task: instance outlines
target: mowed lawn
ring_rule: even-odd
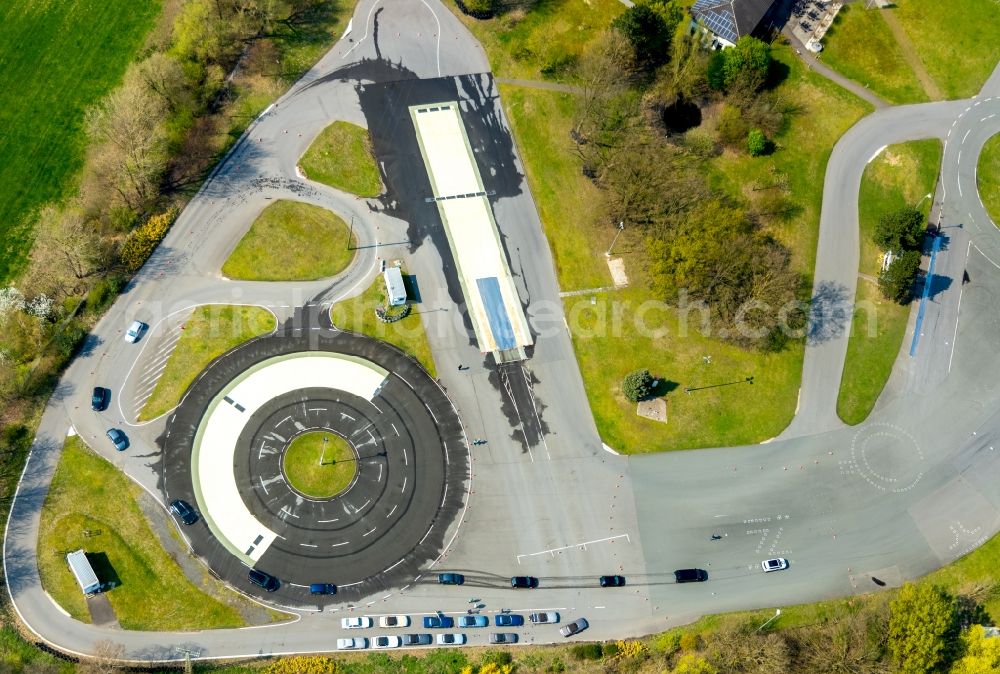
[[[838,415],[848,424],[857,424],[867,418],[890,375],[905,333],[911,307],[883,299],[876,283],[859,277],[854,318],[838,400]],[[934,191],[941,161],[942,145],[938,140],[925,140],[890,146],[866,167],[862,179],[859,198],[860,272],[877,278],[881,267],[881,252],[871,239],[878,220],[883,214],[908,206],[919,206],[925,217],[929,212],[933,198],[923,198]]]
[[[352,123],[337,121],[325,128],[313,142],[300,160],[300,165],[308,178],[362,197],[377,197],[383,190],[380,173],[373,154],[370,137],[367,130]]]
[[[10,279],[23,265],[31,242],[31,218],[34,211],[47,202],[58,199],[74,191],[73,176],[82,164],[85,140],[85,111],[116,85],[138,51],[160,10],[160,1],[106,0],[5,0],[0,8],[0,196],[0,282]]]
[[[483,46],[494,74],[499,77],[529,79],[566,79],[588,43],[596,38],[626,8],[617,0],[545,0],[535,4],[529,11],[518,7],[490,20],[477,20],[464,15],[453,2],[443,3],[455,12]]]
[[[977,174],[978,187],[981,200],[995,225],[1000,226],[1000,135],[995,135],[987,141],[980,156]]]
[[[274,316],[269,310],[254,306],[208,305],[196,308],[191,316],[184,324],[184,330],[168,360],[161,376],[139,415],[140,420],[153,419],[169,411],[178,404],[182,395],[201,372],[212,360],[253,337],[273,331],[277,325]]]
[[[1000,41],[1000,4],[994,0],[954,0],[948,3],[937,0],[897,0],[894,11],[912,41],[926,69],[948,98],[967,98],[978,93],[988,77],[997,66]]]
[[[335,275],[344,270],[353,258],[355,241],[346,222],[331,211],[311,204],[289,200],[278,200],[264,209],[238,244],[222,267],[222,274],[228,278],[256,281],[281,281],[312,280]]]
[[[436,377],[436,368],[426,334],[420,316],[414,311],[401,320],[391,323],[383,323],[375,315],[375,308],[385,304],[385,286],[380,274],[371,285],[359,296],[339,302],[331,307],[331,319],[335,326],[343,330],[367,335],[394,345],[415,358],[432,377]],[[408,276],[404,274],[404,282],[408,282]]]
[[[243,626],[244,622],[236,609],[213,598],[189,582],[178,565],[162,547],[143,515],[137,502],[139,487],[130,482],[119,470],[89,449],[78,436],[67,438],[42,514],[38,552],[39,570],[44,587],[55,600],[77,620],[91,622],[84,597],[65,559],[67,552],[85,549],[100,580],[118,584],[106,593],[122,628],[140,630],[188,630]]]
[[[928,101],[927,96],[912,69],[905,60],[899,45],[878,9],[866,10],[862,4],[844,5],[823,42],[822,61],[847,77],[869,88],[876,94],[891,103],[901,104]]]

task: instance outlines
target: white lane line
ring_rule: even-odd
[[[381,482],[383,466],[383,465],[380,461],[379,466],[379,474],[377,480],[377,482]]]
[[[404,447],[402,450],[403,457],[404,461],[404,465],[408,465],[408,460],[406,448]]]
[[[964,196],[962,191],[960,179],[957,179],[956,183],[957,183],[958,190],[960,197]]]
[[[395,426],[394,423],[390,423],[391,426],[393,430],[397,436],[398,438],[400,435],[400,434],[398,430]]]
[[[878,157],[882,152],[882,151],[886,149],[887,145],[884,145],[878,149],[871,157],[868,161],[867,163],[870,163]]]
[[[298,544],[303,547],[317,548],[318,546],[314,544],[300,543]]]
[[[980,120],[981,123],[986,121],[996,116],[996,112],[985,117]]]
[[[951,347],[951,351],[949,359],[948,372],[950,373],[952,369],[952,365],[954,356],[957,338],[957,332],[959,324],[961,306],[964,295],[964,284],[961,286],[960,297],[956,312],[955,326],[953,336]],[[972,242],[970,241],[967,247],[967,264],[969,256],[971,253]]]
[[[962,140],[962,144],[964,144],[964,143],[970,134],[971,133],[971,129],[968,129],[966,133]],[[960,162],[960,157],[959,160]]]
[[[339,520],[339,518],[333,518],[335,519],[321,520],[317,520],[317,523],[328,523],[335,522]]]
[[[406,557],[402,558],[392,565],[384,570],[383,573],[388,572],[395,568],[395,567],[404,562]],[[387,598],[392,595],[385,595],[387,596],[383,598]]]
[[[376,0],[373,4],[366,19],[365,26],[365,33],[348,51],[344,53],[342,59],[345,58],[368,37],[368,26],[375,9],[378,5],[380,0]]]
[[[972,242],[972,247],[976,248],[977,252],[979,252],[983,257],[997,268],[1000,269],[1000,264],[993,260],[988,256],[976,245]]]
[[[371,502],[371,501],[370,497],[360,508],[358,508],[356,512],[360,512],[364,510]]]
[[[343,542],[335,544],[331,544],[331,547],[337,547],[341,546],[346,545],[350,542],[346,541],[344,542]],[[347,586],[343,586],[341,587],[345,587]]]
[[[402,484],[401,493],[405,493],[405,491],[407,480],[407,476],[404,476],[404,479]]]
[[[377,529],[377,527],[373,527],[371,530],[362,535],[362,537],[366,537],[371,534],[375,532]]]
[[[422,2],[428,9],[434,17],[437,24],[437,43],[436,54],[437,74],[441,78],[440,52],[441,40],[441,24],[435,12],[425,0],[421,0]]]
[[[394,513],[398,506],[398,504],[394,504],[392,509],[390,511],[386,516],[386,518],[388,518]],[[447,482],[446,485],[447,487]]]
[[[555,553],[565,550],[577,548],[582,548],[586,551],[586,546],[593,544],[613,541],[617,539],[624,538],[630,543],[630,536],[627,534],[618,535],[565,546],[549,549],[533,553],[526,553],[515,556],[520,564],[521,557],[529,557],[548,554],[554,557]]]
[[[262,476],[259,476],[259,480],[262,488],[266,495],[269,494]]]

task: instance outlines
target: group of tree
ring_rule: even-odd
[[[797,300],[804,282],[792,266],[789,250],[770,234],[768,225],[787,214],[780,180],[761,189],[757,201],[749,204],[714,187],[704,160],[718,153],[720,145],[755,155],[764,153],[769,145],[765,132],[776,133],[784,122],[786,106],[766,88],[771,57],[769,45],[753,37],[742,38],[735,48],[713,53],[700,30],[689,31],[680,4],[672,0],[647,0],[624,12],[582,58],[578,69],[583,91],[573,134],[585,171],[602,190],[609,220],[640,231],[649,257],[648,270],[654,292],[670,303],[703,308],[714,335],[749,346],[778,348],[804,324],[804,310]],[[716,133],[710,137],[698,129],[672,135],[665,120],[679,104],[720,109]]]
[[[878,280],[879,287],[884,297],[902,304],[907,302],[911,298],[915,281],[920,269],[921,253],[926,231],[926,219],[920,211],[912,207],[906,207],[885,213],[880,217],[873,232],[872,241],[885,253],[892,256],[892,262],[881,271]]]

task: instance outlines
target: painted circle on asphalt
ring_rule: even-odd
[[[201,521],[184,529],[195,552],[219,575],[239,589],[275,603],[291,606],[343,604],[412,584],[440,559],[460,522],[469,489],[470,459],[463,428],[454,407],[434,380],[409,355],[376,340],[327,328],[287,332],[251,341],[213,362],[194,383],[169,421],[163,438],[164,497],[186,499],[200,511]],[[340,359],[359,372],[366,384],[336,376],[300,376],[323,368],[304,362],[311,359],[324,367],[329,359]],[[282,583],[277,593],[266,593],[246,581],[249,566],[276,576]],[[309,584],[330,582],[339,588],[334,596],[311,596]],[[351,464],[347,476],[327,481],[317,469]],[[298,376],[270,377],[267,369],[294,363]],[[323,434],[337,437],[336,464],[318,465],[334,456],[329,443],[324,457]],[[228,424],[220,434],[211,424]],[[257,382],[271,382],[263,393]],[[302,462],[315,464],[305,471]]]
[[[334,429],[326,427],[308,428],[294,436],[286,443],[281,453],[281,473],[289,487],[304,497],[317,500],[329,499],[346,491],[355,481],[360,458],[351,444]]]
[[[922,477],[924,456],[919,444],[906,430],[893,424],[883,423],[874,423],[866,426],[856,433],[852,442],[851,453],[851,462],[855,472],[871,485],[880,490],[893,493],[905,492],[915,487]]]

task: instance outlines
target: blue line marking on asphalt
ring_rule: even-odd
[[[498,279],[495,277],[477,278],[477,284],[495,342],[500,350],[512,349],[517,346],[516,340],[513,330],[501,293]]]
[[[930,260],[926,277],[911,344],[909,355],[911,357],[915,356],[916,350],[920,335],[926,307],[933,279],[936,256],[941,247],[942,237],[936,236],[933,241]]]

